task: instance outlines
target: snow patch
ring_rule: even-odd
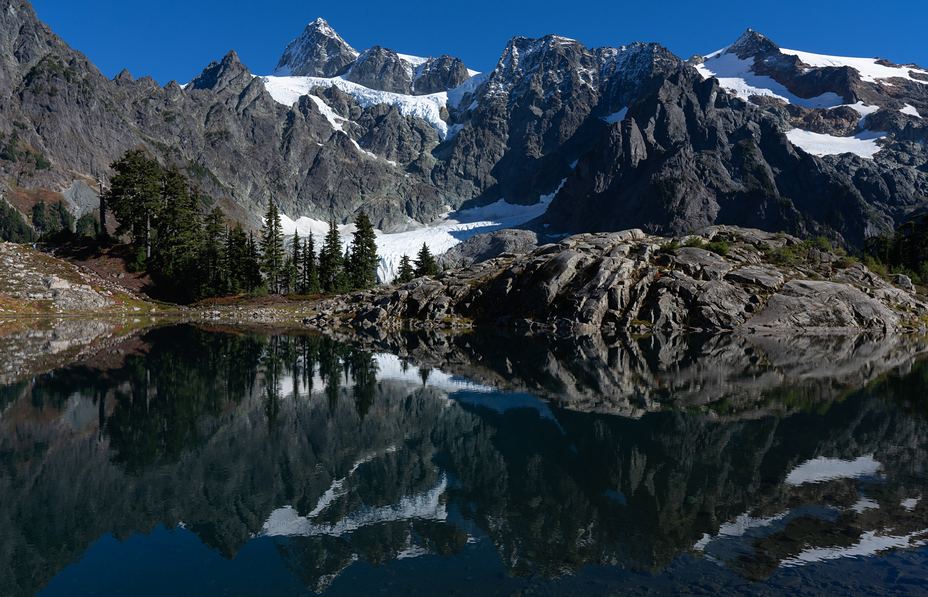
[[[374,90],[339,77],[329,78],[318,77],[276,76],[261,76],[267,90],[275,101],[290,108],[303,96],[308,95],[313,88],[320,87],[324,88],[335,87],[352,97],[363,109],[376,105],[389,105],[397,108],[402,115],[423,120],[433,127],[442,139],[446,137],[449,125],[441,118],[441,111],[448,103],[449,92],[444,92],[417,96]]]
[[[790,472],[786,479],[788,485],[797,486],[812,483],[817,483],[840,479],[848,479],[875,476],[883,466],[870,455],[866,455],[853,460],[845,460],[822,457],[810,460],[799,465]]]
[[[850,511],[851,510],[857,513],[862,513],[868,510],[879,509],[879,504],[873,500],[865,497],[861,497],[855,504],[850,507]]]
[[[928,76],[928,71],[913,67],[903,66],[888,66],[878,63],[877,59],[834,56],[824,55],[783,48],[780,48],[781,53],[798,57],[804,63],[813,67],[849,67],[859,72],[861,80],[872,83],[876,83],[881,80],[893,78],[899,78],[928,85],[928,80],[921,80],[911,77],[912,73]]]
[[[922,498],[918,497],[916,498],[910,498],[903,500],[900,504],[905,510],[909,511],[913,511]]]
[[[905,104],[903,108],[899,111],[904,114],[921,118],[922,116],[915,107],[909,104]]]
[[[624,120],[628,112],[628,107],[624,107],[616,112],[602,118],[607,124],[613,124]]]
[[[864,131],[851,137],[838,137],[826,134],[816,133],[799,129],[793,129],[786,134],[791,143],[810,154],[818,156],[835,155],[851,153],[867,159],[871,159],[882,149],[876,142],[886,137],[888,133],[882,132]]]
[[[717,78],[721,86],[730,92],[747,101],[751,96],[763,96],[772,97],[793,104],[808,108],[833,108],[844,104],[844,98],[830,91],[812,98],[802,98],[789,91],[785,86],[768,76],[755,74],[753,70],[754,58],[742,59],[731,53],[711,54],[703,63],[694,67],[706,79],[713,77]]]

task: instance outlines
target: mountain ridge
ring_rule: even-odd
[[[0,160],[0,178],[8,189],[43,188],[58,192],[73,211],[87,210],[92,201],[75,202],[71,196],[89,197],[111,162],[127,149],[143,146],[160,159],[186,168],[231,217],[254,227],[272,197],[292,219],[349,221],[363,208],[384,232],[427,226],[450,209],[499,202],[530,205],[555,192],[549,211],[530,226],[542,233],[567,233],[640,227],[655,233],[683,233],[716,223],[774,228],[801,235],[824,234],[853,246],[890,229],[927,203],[928,71],[872,60],[833,65],[828,57],[786,50],[752,30],[723,51],[685,61],[656,43],[592,49],[562,36],[511,39],[493,71],[477,75],[455,57],[419,58],[377,46],[358,52],[320,17],[285,48],[274,77],[256,77],[232,52],[183,86],[133,78],[126,70],[111,81],[40,22],[24,0],[0,1],[4,24],[0,45],[6,50],[0,80],[12,91],[0,98],[0,140],[49,161],[48,169],[31,168],[23,161]]]

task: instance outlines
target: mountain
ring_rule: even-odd
[[[108,164],[129,148],[143,146],[160,159],[184,167],[232,218],[256,227],[270,198],[280,203],[287,229],[311,229],[332,218],[347,224],[363,208],[384,232],[410,231],[438,221],[448,209],[483,207],[482,211],[460,212],[447,221],[463,223],[433,238],[445,248],[459,241],[472,222],[528,226],[551,235],[639,227],[654,233],[679,234],[717,223],[750,226],[804,235],[823,234],[853,246],[889,230],[928,203],[928,70],[881,60],[825,56],[785,49],[750,29],[724,50],[685,61],[653,42],[593,49],[565,37],[512,38],[491,73],[475,73],[456,56],[416,57],[378,46],[357,52],[321,18],[312,23],[285,49],[273,76],[255,76],[232,51],[188,84],[160,86],[149,78],[134,80],[126,71],[111,81],[40,22],[25,0],[0,0],[0,187],[12,204],[27,214],[38,197],[61,197],[77,214],[95,207],[96,178],[107,178]],[[381,240],[392,261],[410,249],[404,242]],[[407,235],[419,243],[432,237],[424,233]]]

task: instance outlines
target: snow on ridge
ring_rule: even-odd
[[[402,60],[410,64],[414,67],[419,66],[427,62],[429,58],[406,54],[401,53],[397,53],[397,56]]]
[[[768,96],[793,104],[808,108],[835,108],[845,103],[842,97],[832,92],[828,92],[812,98],[802,98],[789,91],[786,87],[769,76],[756,74],[753,70],[753,58],[743,59],[732,53],[717,53],[709,55],[703,63],[695,66],[696,70],[706,79],[713,77],[717,78],[721,86],[746,101],[752,96]]]
[[[403,116],[415,117],[425,121],[435,128],[442,140],[447,136],[448,125],[441,117],[441,109],[448,104],[448,92],[416,96],[376,90],[355,83],[341,77],[326,78],[322,77],[299,77],[261,76],[266,88],[274,100],[283,105],[290,107],[304,95],[309,95],[311,90],[316,87],[336,87],[351,96],[363,108],[384,104],[396,107]]]
[[[804,63],[813,67],[849,67],[857,71],[864,82],[876,83],[881,79],[899,78],[928,85],[928,80],[920,80],[911,76],[912,72],[928,76],[928,71],[914,67],[904,66],[888,66],[881,64],[874,58],[866,58],[831,56],[783,48],[779,48],[781,53],[798,57]]]
[[[824,482],[838,479],[867,477],[874,476],[881,470],[882,466],[871,454],[851,460],[821,457],[804,462],[792,470],[786,478],[786,484],[796,486],[807,484]]]
[[[876,143],[887,136],[886,132],[864,131],[850,137],[839,137],[807,131],[800,129],[792,129],[785,134],[792,144],[815,156],[836,155],[847,153],[852,153],[866,159],[872,159],[882,148]]]

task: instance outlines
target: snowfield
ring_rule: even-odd
[[[787,137],[792,144],[815,156],[836,155],[847,153],[852,153],[867,159],[872,159],[881,148],[876,142],[888,135],[882,132],[864,131],[852,137],[839,137],[797,129],[787,132]]]
[[[531,205],[519,205],[500,200],[490,205],[448,213],[435,223],[401,232],[391,233],[376,231],[379,260],[377,275],[381,282],[388,283],[396,278],[401,258],[406,254],[413,260],[424,243],[434,255],[441,255],[456,245],[475,235],[518,226],[543,215],[564,182],[560,186],[553,192],[540,198],[538,203]],[[306,217],[293,219],[281,213],[281,224],[284,235],[291,236],[297,231],[303,239],[312,233],[318,250],[328,230],[328,222]],[[353,224],[339,226],[343,245],[348,246],[355,228]]]
[[[790,49],[782,48],[780,50],[783,54],[796,56],[804,63],[813,67],[849,67],[855,70],[860,74],[861,80],[872,83],[876,83],[886,79],[899,78],[928,85],[928,80],[921,80],[911,77],[912,73],[928,76],[928,71],[908,66],[887,66],[878,63],[878,59],[834,56],[824,55]]]
[[[437,131],[441,139],[445,140],[449,133],[449,126],[441,116],[442,108],[456,107],[467,93],[473,93],[487,77],[477,73],[458,87],[449,91],[425,95],[409,95],[375,90],[339,77],[264,76],[260,77],[271,96],[275,101],[288,107],[293,106],[302,96],[309,96],[335,129],[341,130],[345,119],[337,115],[322,99],[310,94],[311,89],[318,87],[325,88],[336,87],[353,98],[363,108],[384,104],[396,107],[403,116],[417,118],[425,121]]]
[[[374,90],[339,77],[330,78],[314,77],[289,77],[263,76],[262,81],[274,100],[283,105],[290,107],[303,96],[308,95],[314,87],[336,87],[352,97],[362,107],[384,104],[396,107],[402,115],[422,119],[436,129],[442,139],[447,136],[448,125],[441,117],[441,109],[448,104],[448,92],[416,96]]]
[[[737,55],[728,53],[723,50],[709,55],[702,64],[696,66],[697,71],[705,78],[717,77],[721,86],[738,97],[747,101],[751,96],[767,96],[776,98],[786,102],[808,108],[833,108],[844,104],[843,98],[835,93],[830,92],[811,98],[802,98],[792,93],[784,86],[769,76],[757,75],[753,70],[753,59],[740,59]]]

